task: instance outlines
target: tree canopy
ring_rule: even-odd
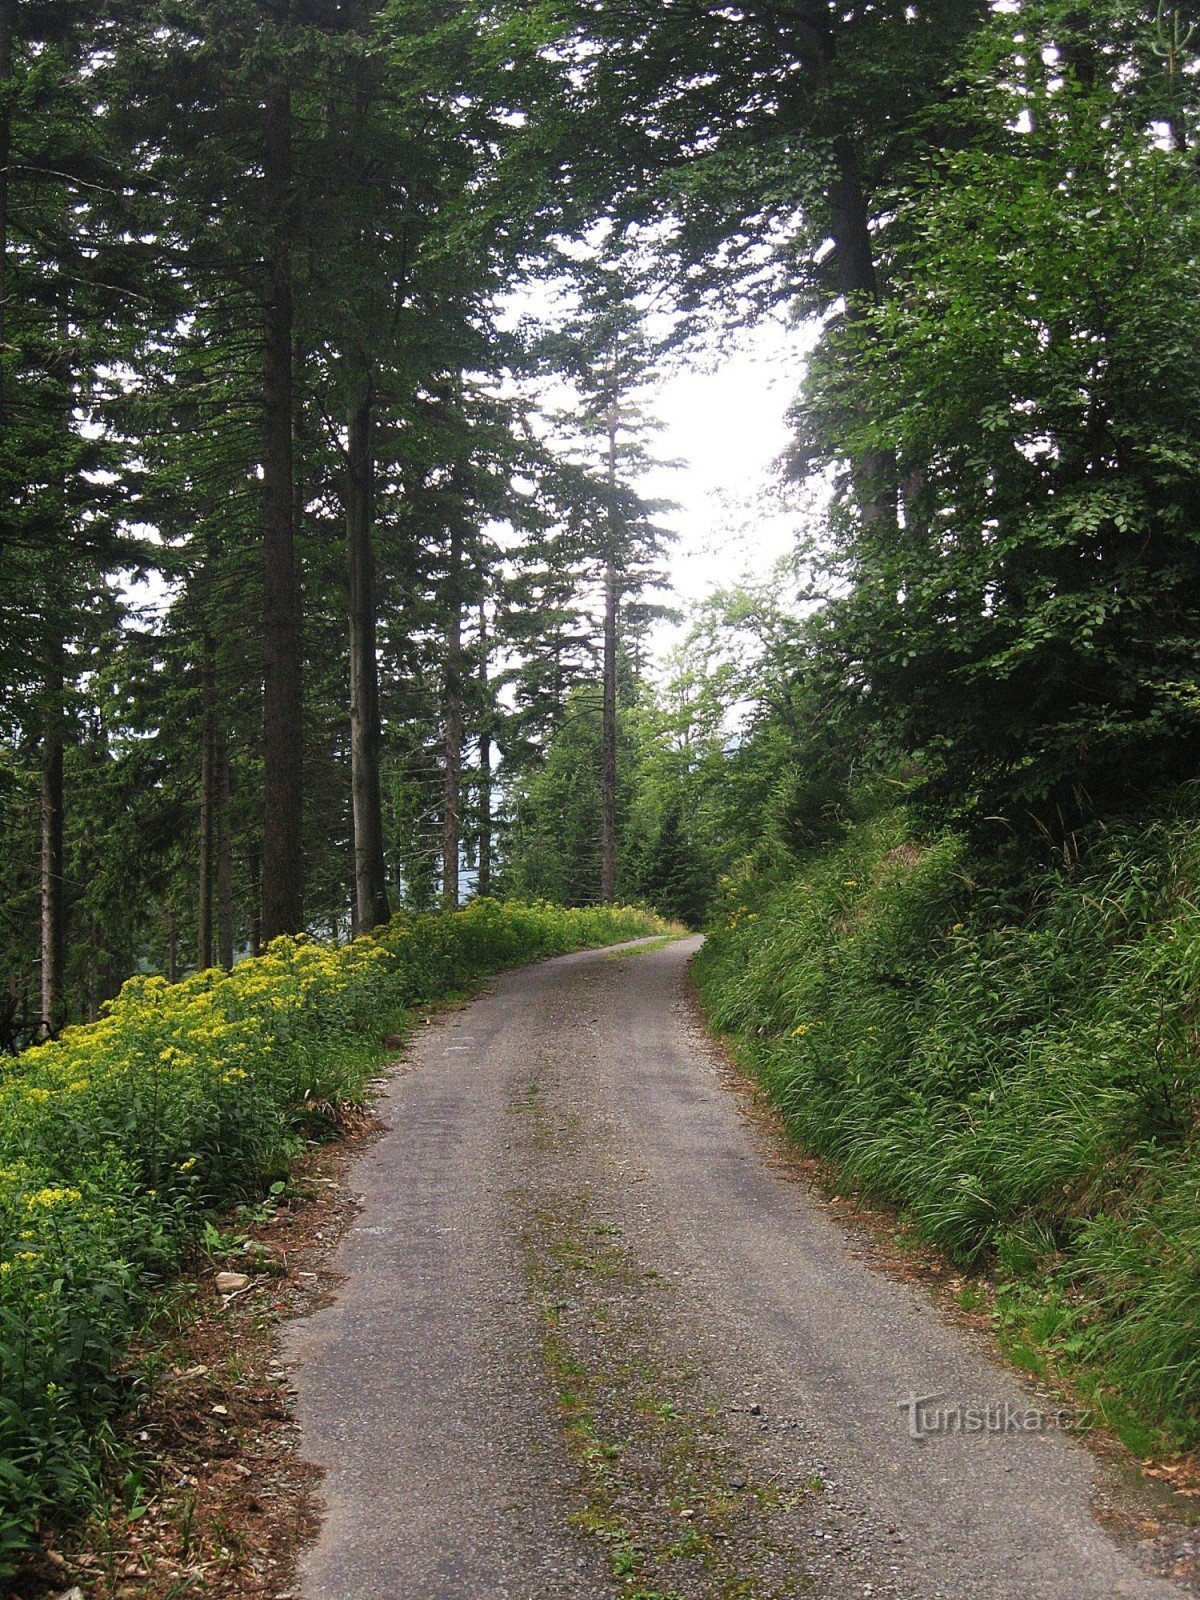
[[[979,840],[1063,840],[1194,774],[1200,753],[1197,296],[1198,10],[1191,3],[708,0],[198,0],[148,5],[0,0],[0,832],[0,960],[10,1046],[92,1014],[131,972],[227,963],[279,932],[367,930],[396,908],[514,889],[570,901],[641,897],[697,925],[738,863],[787,859],[832,834],[871,785],[900,784],[931,816],[963,822]],[[714,596],[671,663],[653,661],[672,515],[645,495],[656,374],[768,311],[818,328],[780,476],[818,507],[802,557],[762,591]]]

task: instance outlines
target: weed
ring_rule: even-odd
[[[1195,994],[1200,965],[1200,842],[1194,786],[1184,790],[1177,813],[1108,832],[1089,855],[1072,859],[1016,894],[972,879],[964,842],[949,833],[922,839],[902,810],[857,825],[838,845],[812,857],[787,885],[738,886],[738,895],[697,960],[697,982],[709,1016],[783,1109],[793,1131],[807,1147],[839,1163],[849,1184],[902,1208],[923,1237],[963,1264],[986,1259],[1021,1298],[996,1308],[1009,1355],[1036,1374],[1090,1372],[1134,1414],[1181,1443],[1200,1441],[1200,1148],[1194,1137],[1200,1070]],[[968,1285],[962,1304],[981,1305]]]
[[[616,907],[569,909],[478,901],[455,915],[399,916],[372,936],[339,947],[284,937],[229,972],[208,969],[172,986],[156,975],[131,978],[97,1023],[70,1028],[0,1069],[0,1578],[10,1574],[39,1522],[95,1505],[108,1418],[126,1403],[131,1380],[116,1381],[124,1349],[152,1303],[196,1247],[216,1261],[244,1248],[245,1233],[218,1228],[213,1215],[239,1205],[245,1227],[265,1220],[286,1195],[288,1163],[312,1141],[336,1134],[343,1105],[363,1103],[387,1050],[383,1043],[413,1007],[464,990],[486,972],[587,946],[609,944],[664,928],[652,914]]]
[[[610,1558],[611,1569],[615,1577],[621,1577],[633,1575],[637,1572],[639,1564],[638,1552],[629,1544],[618,1545],[611,1553]]]

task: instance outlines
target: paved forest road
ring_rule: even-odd
[[[570,1600],[637,1595],[643,1600],[769,1600],[787,1595],[1101,1600],[1180,1595],[1121,1552],[1089,1514],[1101,1478],[1088,1452],[1062,1435],[998,1433],[912,1439],[900,1399],[911,1391],[944,1396],[941,1404],[1030,1406],[1016,1381],[987,1363],[966,1333],[941,1323],[923,1294],[859,1262],[842,1230],[777,1169],[693,1022],[681,983],[695,941],[565,958],[504,977],[488,996],[426,1028],[382,1104],[390,1129],[355,1169],[364,1204],[338,1263],[348,1276],[335,1304],[298,1326],[293,1339],[305,1453],[325,1468],[325,1527],[301,1574],[304,1600]]]

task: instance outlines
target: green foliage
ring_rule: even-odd
[[[157,977],[131,979],[97,1023],[65,1030],[57,1041],[30,1049],[0,1074],[0,1573],[6,1572],[41,1518],[71,1510],[93,1485],[107,1421],[124,1398],[120,1356],[151,1295],[205,1237],[216,1209],[278,1192],[278,1177],[305,1142],[331,1131],[339,1103],[359,1101],[380,1058],[379,1037],[407,1008],[463,988],[482,974],[538,958],[662,931],[658,918],[621,906],[588,911],[478,900],[460,914],[396,918],[375,937],[336,947],[285,938],[229,973],[213,968],[174,986]]]
[[[763,899],[733,898],[698,962],[698,981],[710,1016],[766,1080],[804,1144],[837,1160],[853,1183],[904,1208],[922,1233],[965,1262],[992,1256],[1017,1281],[1053,1279],[1072,1308],[1072,1351],[1103,1360],[1148,1416],[1170,1419],[1190,1437],[1200,1436],[1200,1330],[1195,1205],[1200,1179],[1193,1136],[1200,1081],[1195,995],[1200,971],[1200,833],[1193,819],[1196,791],[1186,788],[1174,813],[1142,827],[1106,832],[1083,860],[1071,859],[1006,900],[973,879],[963,840],[950,833],[921,838],[896,810],[851,829],[843,843],[817,854],[790,884]]]
[[[1200,570],[1197,428],[1200,423],[1200,364],[1191,332],[1200,258],[1195,161],[1181,148],[1167,148],[1146,123],[1157,103],[1151,20],[1138,24],[1135,7],[1045,5],[1010,7],[981,32],[961,81],[962,97],[936,160],[904,177],[881,254],[889,291],[874,312],[833,330],[818,357],[800,418],[806,459],[894,460],[901,515],[866,517],[844,507],[839,543],[847,589],[831,608],[833,651],[881,725],[923,764],[925,797],[942,815],[1002,816],[1022,831],[1033,821],[1061,835],[1071,824],[1140,804],[1145,791],[1194,776],[1200,748],[1195,666]],[[1031,29],[1048,60],[1026,72]]]

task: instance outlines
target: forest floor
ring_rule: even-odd
[[[246,1286],[221,1295],[214,1279],[189,1290],[138,1426],[159,1467],[139,1517],[122,1513],[54,1558],[89,1596],[365,1600],[777,1600],[787,1596],[1105,1600],[1200,1593],[1200,1539],[1189,1525],[1192,1501],[1144,1478],[1111,1442],[1075,1436],[1072,1413],[1001,1362],[985,1314],[962,1310],[961,1285],[941,1256],[904,1245],[890,1218],[832,1193],[828,1172],[790,1147],[775,1115],[703,1032],[687,986],[688,940],[570,956],[505,976],[481,999],[429,1021],[383,1087],[376,1116],[350,1126],[348,1141],[313,1157],[291,1201],[253,1230]],[[911,1396],[932,1397],[914,1425]]]

